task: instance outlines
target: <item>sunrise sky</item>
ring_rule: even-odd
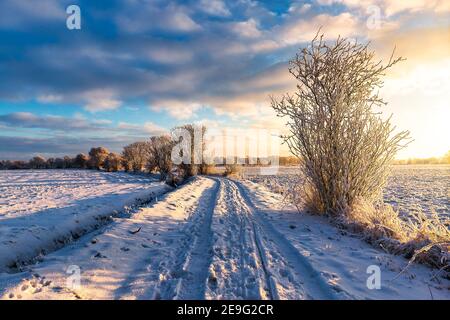
[[[269,102],[269,94],[278,95],[295,90],[295,83],[287,70],[287,62],[317,31],[320,26],[328,39],[334,39],[338,34],[360,41],[369,41],[380,58],[387,58],[396,44],[396,52],[408,59],[394,67],[388,75],[381,94],[389,104],[384,110],[394,114],[393,120],[399,129],[409,130],[415,141],[399,154],[397,158],[440,156],[450,149],[450,0],[428,0],[393,1],[389,0],[362,0],[262,1],[245,0],[153,1],[124,0],[120,1],[2,0],[0,6],[0,159],[27,159],[34,155],[53,156],[86,152],[90,147],[101,145],[119,152],[125,144],[157,134],[183,123],[201,122],[212,128],[224,127],[284,129],[283,120],[275,117]],[[67,30],[66,25],[66,6],[76,4],[81,8],[82,30]]]

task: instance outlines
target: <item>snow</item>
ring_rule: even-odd
[[[0,271],[7,271],[13,268],[20,268],[22,264],[60,247],[85,233],[93,230],[108,221],[111,215],[117,214],[132,206],[149,200],[169,190],[168,186],[153,179],[124,173],[110,173],[79,170],[30,170],[26,171],[0,171],[0,200],[2,204],[0,208]]]
[[[220,177],[196,177],[186,184],[127,215],[115,216],[112,222],[49,254],[44,255],[37,263],[25,267],[21,272],[0,274],[0,296],[4,299],[431,299],[450,299],[448,280],[433,276],[435,271],[423,266],[412,264],[402,275],[396,276],[408,263],[404,258],[393,256],[360,240],[357,236],[340,231],[323,218],[301,214],[284,202],[280,194],[272,193],[264,186],[248,181],[237,181]],[[367,268],[375,265],[381,269],[381,289],[369,289],[366,284],[369,276]],[[80,269],[80,286],[73,285],[73,270]]]
[[[434,211],[443,217],[449,217],[450,213],[450,200],[449,196],[450,180],[450,165],[396,165],[391,167],[391,174],[384,192],[384,201],[390,204],[403,215],[421,210],[426,213]],[[246,167],[244,173],[244,178],[256,183],[262,184],[275,193],[285,193],[292,185],[302,182],[301,173],[298,167],[279,167],[276,174],[270,175],[262,175],[259,167]]]

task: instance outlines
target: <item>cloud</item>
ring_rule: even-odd
[[[39,116],[32,113],[24,112],[17,112],[3,115],[0,115],[0,125],[3,125],[5,129],[9,128],[40,129],[50,130],[51,133],[58,134],[62,132],[66,133],[70,132],[74,134],[96,133],[100,135],[109,136],[123,135],[128,136],[145,136],[158,135],[167,131],[165,129],[151,122],[146,122],[142,125],[123,122],[119,122],[115,127],[111,120],[105,119],[101,119],[87,120],[81,116],[71,117],[73,118],[51,115]]]
[[[152,60],[159,63],[173,65],[182,64],[190,62],[193,58],[194,53],[191,51],[184,50],[183,46],[176,44],[171,44],[166,46],[158,47],[153,47],[148,49],[148,55],[150,58]]]
[[[139,135],[146,135],[151,136],[160,135],[168,132],[167,131],[167,130],[151,122],[147,122],[142,125],[138,125],[124,122],[120,122],[117,127],[119,129]]]
[[[389,0],[316,0],[317,3],[321,5],[331,5],[335,3],[343,4],[350,8],[357,8],[365,10],[371,6],[376,6],[382,9],[387,16],[391,16],[403,12],[413,12],[411,13],[427,11],[438,13],[446,13],[450,12],[450,3],[446,0],[411,0],[407,1]]]
[[[47,22],[63,22],[66,18],[65,8],[61,1],[53,0],[27,1],[29,0],[2,0],[0,3],[0,28],[11,29],[28,29],[33,26]]]
[[[167,100],[157,100],[152,102],[150,108],[155,111],[159,112],[164,111],[169,113],[173,118],[180,120],[185,120],[189,119],[193,117],[195,112],[204,106],[201,103],[194,101],[179,100],[173,99],[169,99]]]
[[[84,108],[88,111],[92,112],[96,112],[117,109],[122,103],[121,101],[115,98],[115,94],[110,90],[104,89],[98,89],[94,90],[88,91],[83,94],[83,96],[86,101]]]
[[[201,29],[201,26],[194,21],[184,7],[180,6],[173,2],[169,2],[165,5],[161,5],[162,2],[138,1],[132,1],[126,1],[115,16],[115,21],[120,31],[130,33],[144,33],[153,30],[162,30],[174,32],[193,32]]]
[[[231,15],[231,13],[227,7],[224,1],[220,0],[200,0],[198,6],[200,10],[208,14],[215,16],[219,16],[226,17]]]
[[[258,24],[256,20],[254,19],[249,19],[249,20],[241,22],[233,23],[231,27],[232,31],[240,36],[247,38],[256,38],[260,37],[262,33],[261,32],[258,28]]]
[[[84,29],[75,33],[66,31],[64,6],[70,1],[38,1],[0,1],[0,35],[2,42],[0,53],[0,102],[9,102],[20,110],[19,102],[46,103],[45,110],[69,105],[79,111],[87,110],[93,112],[115,110],[114,116],[127,115],[135,102],[148,104],[151,109],[145,111],[156,117],[163,112],[175,120],[200,121],[203,109],[213,110],[217,115],[226,115],[246,126],[269,126],[271,121],[269,94],[277,95],[295,90],[295,81],[287,71],[287,61],[314,36],[320,26],[328,39],[344,36],[372,41],[371,46],[380,57],[386,57],[396,44],[398,53],[409,59],[391,70],[389,77],[402,79],[418,65],[427,66],[429,61],[442,62],[450,54],[448,21],[445,16],[449,1],[392,1],[388,0],[358,1],[350,0],[279,3],[275,4],[261,1],[205,1],[201,7],[198,1],[129,0],[111,1],[101,9],[91,1],[80,0]],[[27,129],[42,129],[47,135],[60,134],[63,128],[74,134],[80,125],[90,135],[109,135],[115,139],[119,136],[141,138],[161,129],[149,124],[134,124],[128,119],[122,119],[122,123],[71,118],[64,119],[50,118],[41,114],[4,117],[0,125],[10,132],[15,128],[25,131],[40,131]],[[367,29],[368,6],[376,4],[382,9],[381,29]]]
[[[107,138],[101,137],[97,138],[89,137],[71,137],[64,135],[59,137],[43,138],[20,137],[0,136],[0,145],[2,145],[0,152],[0,159],[9,160],[27,160],[36,155],[40,155],[46,157],[62,157],[65,155],[74,156],[79,153],[87,153],[92,147],[99,146],[103,146],[114,152],[120,152],[123,146],[136,141],[127,137],[121,137]]]
[[[46,94],[44,95],[40,95],[37,97],[37,101],[43,103],[54,103],[59,102],[64,98],[60,95]]]
[[[93,127],[93,124],[83,119],[67,118],[59,116],[47,115],[49,116],[38,116],[34,114],[26,112],[17,112],[4,115],[0,115],[0,124],[7,126],[23,128],[36,128],[54,130],[60,131],[75,130],[91,130],[100,129],[99,123]]]
[[[309,41],[317,34],[318,30],[325,34],[326,39],[334,39],[339,36],[346,37],[353,37],[357,36],[362,28],[361,21],[355,16],[348,12],[345,12],[338,15],[322,14],[317,15],[303,19],[296,17],[291,18],[286,24],[275,30],[275,32],[279,37],[281,45],[293,45]]]

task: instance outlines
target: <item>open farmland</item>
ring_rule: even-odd
[[[384,191],[384,201],[392,205],[403,214],[407,214],[410,212],[416,212],[420,210],[428,214],[434,211],[442,216],[450,216],[450,165],[400,165],[396,166],[392,166],[392,174],[389,179],[388,184]],[[244,177],[252,181],[263,185],[273,192],[280,193],[285,193],[293,184],[302,182],[300,171],[297,167],[280,167],[276,175],[261,175],[259,168],[246,168],[244,172]]]
[[[150,200],[170,189],[167,185],[152,178],[124,173],[111,173],[81,170],[19,170],[17,171],[0,171],[0,271],[16,268],[21,268],[22,263],[60,247],[84,234],[97,228],[118,214],[127,210],[133,206]]]

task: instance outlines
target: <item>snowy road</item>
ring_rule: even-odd
[[[213,228],[215,236],[214,254],[213,261],[211,265],[207,298],[216,299],[278,299],[282,297],[288,299],[300,299],[304,298],[321,299],[331,299],[335,298],[332,288],[326,284],[319,273],[313,270],[302,255],[290,245],[289,241],[272,227],[258,212],[247,195],[244,187],[234,181],[227,179],[219,179],[220,191],[215,210]]]
[[[301,215],[284,203],[281,197],[256,184],[215,177],[197,177],[182,187],[166,195],[129,217],[118,217],[109,225],[83,237],[64,248],[43,257],[41,262],[31,266],[24,272],[12,274],[0,274],[0,296],[4,299],[368,299],[429,299],[431,291],[434,299],[449,299],[447,281],[435,283],[431,279],[432,271],[422,266],[413,266],[395,282],[391,281],[405,264],[406,260],[389,255],[337,230],[321,218]],[[382,290],[369,290],[366,284],[368,265],[378,265],[382,272]]]

